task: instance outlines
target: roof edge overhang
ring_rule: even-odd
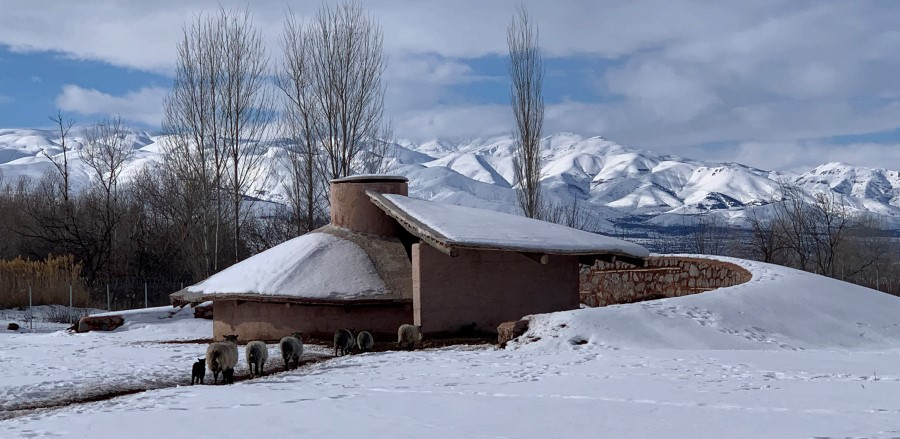
[[[408,179],[404,176],[384,174],[361,174],[357,175],[354,175],[341,178],[332,179],[329,183],[389,183],[387,182],[396,183],[407,183]]]
[[[610,251],[593,251],[554,249],[536,249],[532,247],[477,245],[455,242],[413,217],[407,214],[394,203],[381,194],[375,191],[367,190],[366,193],[374,204],[395,220],[410,233],[442,252],[453,257],[458,256],[458,249],[504,251],[526,253],[540,253],[550,255],[579,256],[583,259],[617,260],[635,265],[643,265],[646,258],[637,257],[624,252]]]
[[[358,306],[399,305],[412,303],[412,299],[392,298],[369,298],[347,299],[310,298],[300,297],[271,295],[251,294],[237,294],[222,293],[218,294],[205,294],[200,297],[204,301],[236,301],[270,303],[287,303],[301,305],[345,306],[351,305]]]

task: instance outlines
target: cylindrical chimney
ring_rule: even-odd
[[[348,229],[358,233],[389,237],[396,237],[400,229],[399,224],[386,214],[369,199],[365,192],[369,190],[380,193],[391,194],[408,195],[408,179],[401,176],[379,175],[358,175],[332,180],[330,189],[331,219],[332,225]]]

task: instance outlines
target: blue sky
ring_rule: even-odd
[[[566,2],[525,1],[541,31],[541,44],[547,63],[545,132],[570,131],[586,135],[601,135],[629,146],[711,160],[733,160],[766,169],[801,169],[832,160],[900,169],[900,44],[900,2],[791,1],[705,2],[682,0],[652,0],[633,2],[575,0]],[[162,118],[162,101],[171,84],[175,47],[182,27],[200,12],[214,11],[220,2],[204,0],[137,2],[86,0],[75,3],[0,1],[0,127],[42,127],[58,108],[83,124],[115,113],[137,126],[154,129]],[[398,137],[416,140],[436,138],[459,139],[509,133],[512,129],[506,73],[505,29],[518,1],[411,2],[389,0],[364,4],[381,25],[388,58],[386,112]],[[277,64],[277,39],[287,5],[304,19],[314,14],[319,2],[255,1],[250,7]],[[223,0],[224,8],[245,7],[243,2]]]
[[[6,47],[0,47],[0,94],[8,98],[0,107],[0,126],[38,128],[49,124],[48,116],[56,113],[58,108],[57,99],[66,85],[76,85],[83,88],[100,90],[111,95],[120,95],[142,87],[171,87],[172,79],[162,74],[114,66],[102,61],[74,59],[58,52],[44,51],[21,53],[12,52]],[[105,115],[101,114],[83,114],[73,111],[71,116],[86,123]],[[148,127],[152,125],[139,120],[132,121]]]

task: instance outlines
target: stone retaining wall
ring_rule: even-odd
[[[731,263],[710,259],[665,256],[648,258],[646,267],[637,267],[620,262],[613,263],[598,261],[592,266],[582,266],[580,274],[580,298],[582,303],[593,307],[636,302],[655,299],[688,295],[743,283],[751,280],[751,275],[747,270]]]

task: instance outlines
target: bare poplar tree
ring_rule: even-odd
[[[544,115],[544,105],[542,89],[545,68],[538,44],[538,30],[536,25],[530,21],[526,8],[522,4],[507,29],[507,41],[510,61],[508,68],[511,80],[510,100],[516,123],[515,140],[516,152],[514,160],[517,195],[520,207],[526,216],[532,218],[540,218],[542,209],[541,190],[540,185],[541,169],[540,145]]]
[[[231,203],[230,212],[232,222],[234,261],[239,261],[241,257],[240,239],[242,226],[250,212],[251,198],[245,205],[244,196],[251,184],[261,176],[260,161],[263,155],[262,143],[270,139],[270,126],[275,110],[273,95],[267,84],[268,58],[261,33],[258,29],[254,28],[249,10],[239,13],[232,13],[222,10],[218,18],[218,25],[223,35],[221,46],[223,63],[221,67],[222,83],[220,88],[218,108],[223,130],[220,135],[224,143],[227,159],[228,176],[226,182]]]
[[[317,138],[321,141],[323,151],[321,163],[326,179],[339,178],[361,172],[365,173],[378,172],[383,162],[387,145],[384,140],[387,132],[383,122],[383,109],[384,91],[382,77],[385,67],[381,29],[372,17],[368,16],[357,3],[349,2],[337,6],[323,5],[310,27],[311,48],[309,54],[312,63],[313,91],[315,103],[319,107],[321,122]]]
[[[260,175],[261,145],[269,136],[269,126],[274,110],[272,95],[266,84],[268,60],[260,32],[253,28],[250,11],[233,12],[220,9],[215,16],[198,16],[193,24],[185,29],[183,38],[178,47],[178,60],[173,90],[166,100],[163,130],[166,134],[166,164],[175,175],[199,193],[187,199],[199,204],[199,236],[203,257],[211,272],[217,271],[220,257],[219,243],[223,236],[223,224],[229,224],[232,234],[233,261],[241,257],[240,230],[249,211],[244,202],[244,195],[254,180]]]
[[[203,274],[207,276],[216,270],[218,255],[219,223],[221,219],[219,190],[224,167],[224,152],[218,134],[221,130],[216,107],[220,78],[221,52],[217,47],[221,38],[221,31],[210,17],[198,16],[191,26],[184,29],[182,39],[177,46],[177,62],[173,89],[164,102],[165,116],[162,127],[166,136],[163,144],[165,152],[165,165],[170,173],[183,183],[185,188],[193,192],[186,199],[190,205],[189,211],[198,213],[192,222],[197,225],[197,232],[191,234],[197,241],[205,268]]]
[[[282,91],[282,124],[283,134],[287,141],[283,163],[289,173],[289,179],[285,184],[289,199],[296,236],[316,228],[323,214],[322,207],[326,186],[318,165],[318,142],[317,137],[321,130],[321,112],[315,97],[313,69],[314,65],[311,56],[313,35],[305,30],[292,11],[288,11],[281,40],[282,63],[275,77],[276,86]]]

